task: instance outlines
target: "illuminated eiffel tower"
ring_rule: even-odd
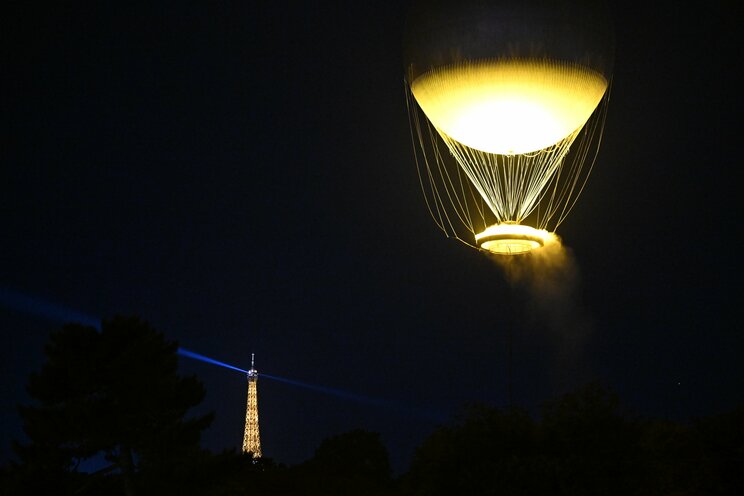
[[[242,451],[252,453],[253,458],[259,458],[262,456],[259,432],[258,405],[257,398],[257,381],[258,373],[254,366],[254,354],[252,354],[251,363],[251,368],[247,374],[248,387],[244,437],[243,440]]]

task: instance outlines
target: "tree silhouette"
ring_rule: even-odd
[[[514,409],[505,411],[483,405],[472,407],[460,419],[433,432],[418,449],[410,470],[404,477],[402,495],[431,496],[458,494],[489,495],[634,495],[641,496],[663,494],[686,496],[744,494],[744,407],[739,407],[729,413],[697,419],[689,424],[631,416],[621,409],[616,394],[597,384],[590,384],[543,404],[540,421],[532,421],[524,411]]]
[[[372,495],[383,494],[391,482],[389,456],[386,448],[382,443],[378,434],[360,428],[323,439],[312,458],[296,468],[293,473],[299,487],[303,488],[302,494],[345,495],[351,494],[360,495]]]
[[[609,495],[632,494],[632,489],[638,486],[644,471],[641,466],[639,443],[641,428],[639,423],[621,410],[617,395],[598,384],[589,384],[574,392],[568,393],[543,405],[541,426],[543,450],[552,467],[553,492],[557,494],[592,495],[600,493]]]
[[[125,494],[134,494],[150,481],[167,479],[187,464],[183,461],[198,451],[200,432],[211,423],[212,414],[186,419],[187,411],[202,401],[206,391],[195,377],[182,377],[177,374],[177,344],[168,340],[139,317],[118,316],[102,323],[101,330],[77,324],[69,324],[51,335],[45,350],[46,360],[40,372],[31,374],[26,388],[36,404],[19,406],[29,444],[14,443],[14,447],[20,459],[19,471],[26,475],[29,492],[44,490],[44,485],[53,485],[56,495],[74,487],[80,489],[79,463],[102,453],[111,465],[102,471],[121,474]]]
[[[405,484],[407,494],[432,496],[458,494],[490,495],[503,494],[545,494],[550,492],[546,486],[549,479],[545,474],[545,465],[539,455],[538,435],[537,426],[524,410],[514,408],[504,411],[481,404],[473,404],[453,423],[439,428],[418,448]]]

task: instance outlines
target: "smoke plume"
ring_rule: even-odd
[[[574,388],[587,380],[588,366],[584,352],[593,327],[592,321],[581,302],[579,270],[571,251],[563,245],[556,235],[542,247],[527,254],[511,256],[496,255],[490,256],[502,271],[506,280],[524,304],[522,317],[526,328],[534,333],[534,339],[546,339],[553,352],[550,375],[554,392],[561,393]]]

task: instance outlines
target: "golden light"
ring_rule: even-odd
[[[423,111],[438,131],[470,148],[489,153],[507,155],[531,153],[554,145],[582,127],[592,114],[608,88],[608,81],[600,73],[581,65],[544,59],[535,60],[521,59],[495,59],[483,61],[458,63],[436,68],[417,77],[411,84],[411,91]]]
[[[509,223],[503,223],[489,226],[482,232],[475,235],[476,242],[481,249],[500,255],[514,255],[525,254],[535,249],[540,248],[555,239],[554,235],[545,230],[539,229],[524,225]]]

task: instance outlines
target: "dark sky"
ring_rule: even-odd
[[[24,390],[27,375],[41,366],[47,333],[61,327],[59,306],[97,319],[136,313],[184,347],[247,369],[254,351],[258,371],[375,399],[368,403],[264,379],[258,381],[263,454],[290,465],[308,459],[323,438],[359,427],[379,432],[398,471],[407,466],[414,449],[434,427],[470,401],[509,404],[509,335],[512,342],[512,402],[536,412],[540,402],[593,380],[615,389],[625,406],[639,414],[680,418],[724,412],[744,400],[744,339],[740,323],[739,156],[729,135],[741,97],[730,78],[729,14],[712,6],[639,2],[613,4],[617,43],[613,87],[603,145],[587,189],[559,232],[570,254],[567,269],[546,277],[554,286],[551,294],[514,289],[488,258],[443,235],[434,225],[422,199],[411,147],[403,83],[402,42],[405,2],[145,2],[28,2],[2,7],[2,143],[0,147],[0,285],[2,462],[11,458],[10,439],[22,436],[15,404],[27,400]],[[245,403],[245,376],[227,369],[182,358],[183,373],[197,373],[209,392],[202,408],[217,412],[203,443],[214,451],[241,446]]]

